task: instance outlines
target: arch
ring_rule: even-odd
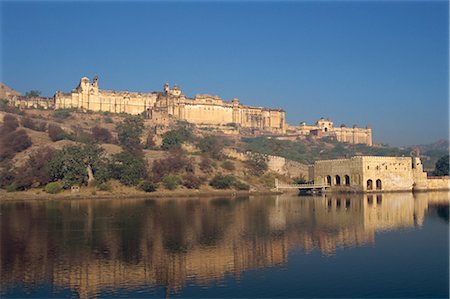
[[[382,183],[380,179],[377,179],[376,182],[376,188],[377,190],[381,190],[382,188]]]
[[[336,175],[335,178],[335,185],[339,186],[340,184],[341,186],[341,179],[339,175]]]
[[[349,175],[345,175],[344,178],[344,184],[347,186],[351,185],[350,184],[350,176]]]
[[[330,175],[329,175],[326,177],[326,181],[328,185],[331,185],[332,183],[332,179]]]
[[[373,188],[373,182],[370,178],[368,181],[367,179],[367,190],[372,190]]]

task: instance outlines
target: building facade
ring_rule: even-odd
[[[335,137],[337,141],[349,143],[354,144],[365,144],[372,147],[372,130],[370,127],[362,128],[358,127],[354,124],[351,128],[344,125],[342,125],[339,127],[334,127],[334,123],[329,119],[321,118],[313,125],[309,125],[303,122],[298,126],[289,126],[287,131],[302,136],[314,135],[312,136],[323,137],[330,136]]]
[[[331,191],[344,192],[373,192],[396,191],[445,190],[449,190],[449,177],[435,178],[428,178],[426,172],[423,171],[423,167],[419,158],[415,157],[389,157],[367,156],[357,156],[349,159],[341,159],[317,161],[314,166],[314,182],[321,183],[325,183],[331,186]]]
[[[252,128],[273,133],[285,133],[285,112],[280,109],[274,109],[241,105],[238,99],[234,98],[230,103],[217,96],[205,95],[197,95],[193,98],[189,98],[184,95],[178,86],[170,88],[167,82],[162,92],[153,92],[147,93],[104,90],[99,89],[98,77],[94,78],[92,84],[87,77],[83,77],[77,87],[70,93],[56,92],[55,97],[55,109],[74,108],[82,110],[101,111],[116,113],[124,113],[135,114],[147,113],[150,119],[161,122],[170,117],[200,125],[233,125],[245,128]]]

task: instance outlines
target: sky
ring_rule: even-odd
[[[162,90],[164,82],[179,85],[185,95],[192,98],[196,93],[218,95],[227,101],[237,96],[243,104],[285,109],[288,124],[296,125],[302,121],[313,123],[321,117],[329,117],[338,127],[342,124],[372,127],[374,142],[398,146],[430,143],[449,136],[449,77],[448,73],[449,65],[449,3],[444,1],[211,1],[154,2],[150,1],[124,2],[113,1],[49,2],[1,1],[1,82],[22,93],[34,89],[41,91],[43,96],[52,96],[58,90],[67,92],[76,87],[83,76],[91,78],[98,74],[100,89],[110,89],[149,92]]]

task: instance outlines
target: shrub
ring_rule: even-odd
[[[210,159],[207,157],[203,156],[199,165],[199,167],[203,172],[208,173],[210,172],[212,168],[212,164]]]
[[[145,192],[155,192],[157,189],[157,185],[154,183],[150,181],[142,181],[139,185],[139,189],[143,190]]]
[[[59,109],[55,111],[54,110],[53,116],[58,119],[61,120],[65,119],[71,116],[71,112],[75,111],[73,110],[75,109]]]
[[[98,126],[96,126],[92,128],[92,137],[96,142],[103,143],[111,143],[113,138],[109,130],[105,128],[102,128]]]
[[[449,174],[449,155],[447,154],[439,159],[435,164],[435,169],[433,173],[433,175],[438,176],[448,176]]]
[[[36,121],[29,117],[24,117],[22,120],[22,126],[26,128],[28,128],[35,131],[45,132],[47,128],[47,123],[43,121]]]
[[[24,190],[29,188],[33,185],[45,185],[51,181],[48,171],[47,167],[49,163],[55,155],[56,151],[53,149],[48,147],[44,147],[30,154],[30,156],[24,165],[17,170],[15,175],[14,182],[20,190]]]
[[[222,162],[221,167],[225,169],[230,171],[234,171],[235,170],[235,166],[233,162],[227,160],[227,161]]]
[[[22,130],[13,131],[6,134],[0,137],[1,138],[0,143],[0,161],[4,161],[12,158],[15,154],[24,150],[31,146],[32,144],[30,137],[27,135],[26,131],[22,129]]]
[[[250,158],[245,162],[246,165],[249,170],[252,174],[256,176],[260,176],[264,174],[267,171],[268,167],[266,160],[266,159],[263,155],[257,154],[251,154]]]
[[[45,187],[44,190],[46,193],[53,194],[59,193],[63,188],[62,184],[59,182],[50,182],[52,183],[48,183]]]
[[[174,175],[168,175],[163,178],[163,183],[166,189],[172,190],[176,189],[177,186],[181,184],[181,180],[178,176]]]
[[[250,190],[250,186],[247,184],[240,181],[236,181],[234,185],[235,189],[238,190]]]
[[[4,117],[3,122],[3,124],[0,128],[0,134],[3,135],[13,131],[19,126],[19,123],[17,117],[10,114],[6,114]]]
[[[192,134],[188,129],[184,128],[178,128],[178,129],[170,131],[167,132],[163,134],[162,139],[163,137],[161,148],[165,150],[179,149],[183,143],[187,141],[192,140]]]
[[[112,187],[111,189],[111,185],[105,182],[97,184],[97,187],[99,191],[111,191]]]
[[[16,184],[13,183],[8,185],[5,188],[5,190],[8,192],[14,192],[19,191],[18,186],[17,188]]]
[[[159,181],[165,176],[171,173],[175,173],[179,172],[183,170],[190,172],[192,172],[193,165],[181,152],[177,151],[172,151],[167,158],[154,161],[152,168],[152,174],[155,181]]]
[[[48,134],[51,140],[55,142],[63,139],[67,136],[63,129],[59,126],[54,124],[49,124],[48,127]]]
[[[113,119],[109,116],[108,116],[104,117],[105,124],[106,123],[113,123]]]
[[[216,189],[228,189],[232,187],[236,182],[236,180],[234,176],[228,175],[224,176],[220,174],[218,174],[210,181],[209,185]]]
[[[199,189],[199,188],[201,185],[203,180],[200,178],[191,173],[186,175],[183,178],[183,186],[184,186],[189,189]]]
[[[203,153],[210,155],[212,158],[217,159],[221,159],[223,155],[222,155],[221,151],[223,147],[224,144],[223,144],[222,140],[217,137],[213,136],[208,136],[201,139],[200,140],[197,145],[202,152]]]

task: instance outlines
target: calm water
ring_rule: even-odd
[[[429,193],[417,194],[401,193],[376,196],[342,196],[314,197],[280,196],[236,198],[141,200],[91,200],[32,202],[1,202],[1,208],[1,297],[177,297],[440,297],[448,297],[449,285],[449,193]]]

